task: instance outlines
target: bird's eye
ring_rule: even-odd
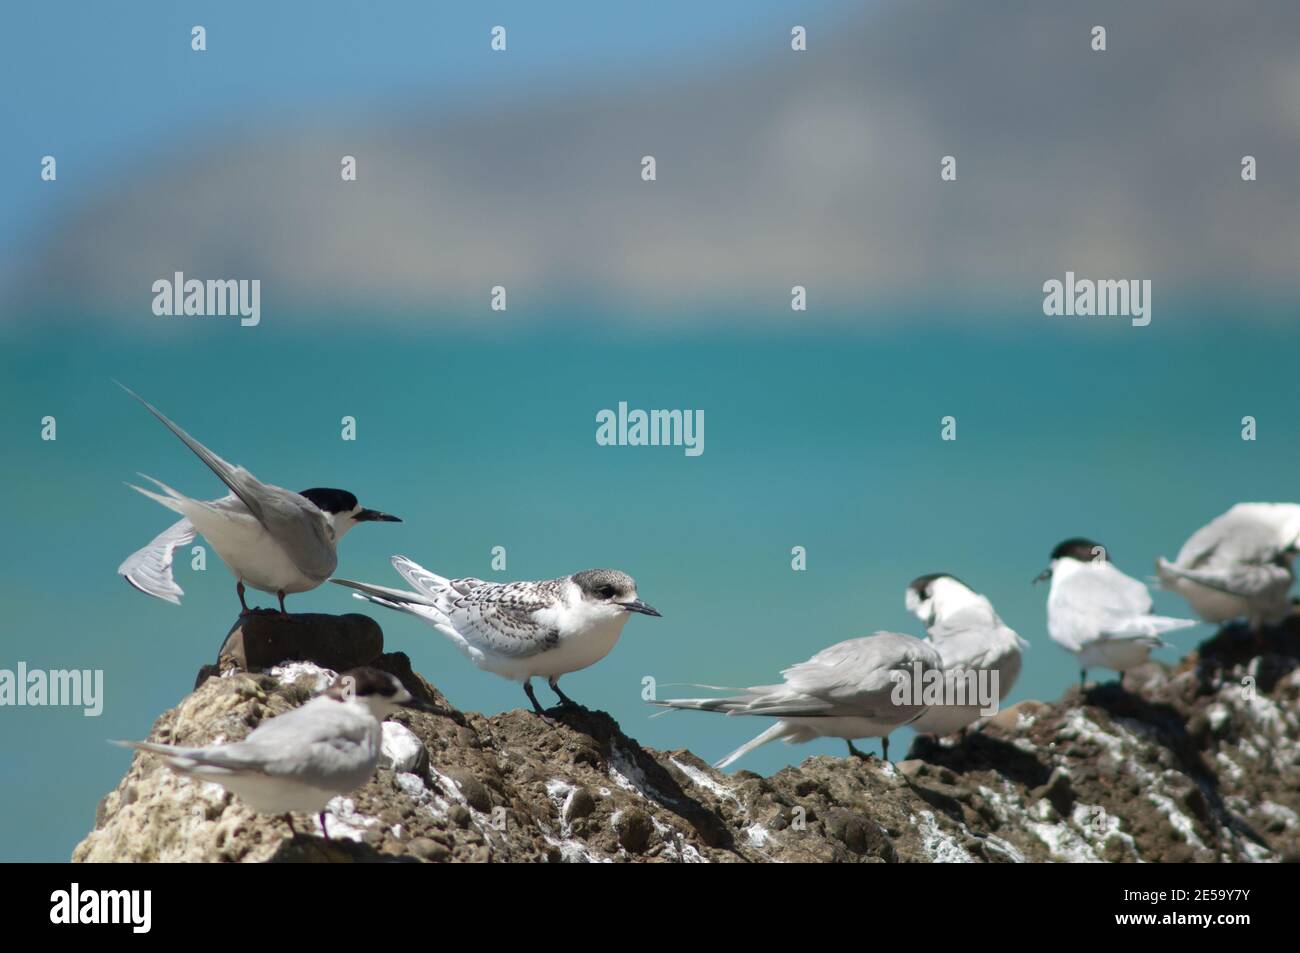
[[[606,586],[601,588],[598,593],[602,599],[612,599],[617,594],[614,588],[610,586]]]

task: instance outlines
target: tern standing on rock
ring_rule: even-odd
[[[392,565],[416,591],[407,591],[343,579],[330,580],[337,584],[359,590],[358,598],[417,616],[451,639],[476,666],[521,684],[536,713],[544,714],[531,685],[532,677],[543,677],[565,706],[576,704],[557,687],[560,676],[589,667],[612,651],[631,613],[658,617],[662,614],[639,599],[635,581],[627,573],[611,569],[594,569],[551,580],[495,583],[475,578],[448,579],[431,572],[403,556],[393,556]]]
[[[1059,543],[1052,552],[1050,566],[1033,581],[1051,580],[1047,609],[1049,634],[1054,641],[1078,657],[1081,668],[1081,689],[1086,682],[1087,668],[1101,666],[1121,673],[1145,662],[1151,649],[1165,645],[1159,634],[1196,625],[1196,621],[1151,615],[1152,599],[1145,585],[1116,568],[1101,545],[1085,538],[1072,538]]]
[[[942,657],[946,683],[944,697],[950,703],[933,706],[909,726],[919,733],[941,736],[964,728],[978,719],[984,712],[968,680],[961,693],[965,698],[976,699],[969,704],[951,703],[957,696],[957,681],[984,672],[997,673],[997,701],[1004,699],[1011,690],[1021,670],[1021,651],[1029,645],[999,618],[988,599],[949,574],[930,574],[914,580],[904,594],[907,609],[925,624],[930,641]]]
[[[1180,593],[1204,622],[1217,624],[1238,618],[1246,619],[1252,631],[1281,622],[1291,610],[1289,595],[1294,579],[1292,562],[1300,545],[1300,505],[1276,503],[1239,503],[1192,535],[1182,547],[1175,561],[1157,559],[1157,573],[1163,588]]]
[[[352,493],[340,489],[316,488],[297,493],[259,482],[251,473],[218,457],[142,398],[124,387],[196,454],[232,491],[228,496],[208,501],[191,499],[150,477],[144,477],[162,489],[162,494],[128,484],[137,491],[184,517],[122,563],[118,571],[130,584],[149,595],[177,604],[183,592],[172,577],[173,552],[201,533],[236,578],[242,615],[250,611],[244,599],[245,586],[277,595],[283,614],[285,594],[312,590],[328,579],[337,566],[337,544],[352,527],[362,522],[400,522],[399,518],[361,507]]]
[[[326,839],[325,808],[333,797],[349,793],[368,781],[378,765],[381,752],[383,718],[400,707],[437,710],[413,697],[395,676],[369,667],[347,671],[325,691],[300,707],[263,722],[242,741],[203,747],[185,747],[147,742],[116,742],[122,746],[162,756],[171,770],[200,781],[213,781],[230,791],[251,808],[265,814],[282,815],[293,831],[291,812],[317,813]]]
[[[788,744],[805,743],[821,736],[845,739],[851,756],[867,757],[853,745],[853,738],[881,738],[884,757],[888,759],[888,734],[914,721],[928,709],[924,704],[897,704],[893,695],[900,676],[911,680],[917,674],[942,669],[942,658],[931,645],[910,636],[886,631],[829,646],[808,660],[783,670],[784,683],[750,687],[731,697],[656,700],[651,703],[671,708],[720,712],[730,715],[758,715],[778,718],[772,726],[713,765],[721,770],[763,744],[783,738]]]

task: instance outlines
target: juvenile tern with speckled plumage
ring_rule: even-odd
[[[631,613],[658,617],[662,614],[638,598],[636,583],[627,573],[611,569],[594,569],[550,580],[497,583],[475,578],[449,579],[428,571],[404,556],[393,556],[392,565],[415,591],[408,591],[337,578],[330,581],[359,591],[356,597],[419,617],[449,638],[476,666],[521,684],[536,713],[544,713],[531,685],[532,677],[544,677],[563,705],[576,704],[557,687],[561,675],[584,669],[605,657],[614,647]]]

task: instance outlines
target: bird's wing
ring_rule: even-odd
[[[123,385],[119,384],[168,428],[207,465],[281,545],[297,567],[310,578],[325,579],[336,567],[335,552],[324,515],[310,501],[291,491],[261,483],[246,469],[229,463],[207,448],[145,400]]]
[[[467,579],[443,580],[436,589],[426,582],[425,591],[407,591],[344,579],[334,578],[333,583],[359,590],[365,600],[414,615],[426,621],[448,637],[476,663],[486,655],[523,658],[551,648],[558,643],[558,629],[536,617],[536,613],[553,605],[533,583],[499,584]],[[404,574],[414,584],[413,576]]]
[[[1049,628],[1053,638],[1077,651],[1085,644],[1100,640],[1145,640],[1150,644],[1161,645],[1158,634],[1196,625],[1196,621],[1151,615],[1152,597],[1143,583],[1124,574],[1108,562],[1090,562],[1079,567],[1067,578],[1054,585],[1049,601]]]
[[[899,672],[911,676],[913,663],[920,662],[922,671],[942,667],[941,657],[933,647],[918,639],[895,633],[879,632],[874,635],[842,642],[821,651],[807,661],[784,669],[784,686],[763,686],[750,692],[760,692],[761,698],[752,706],[754,713],[794,715],[878,715],[894,707],[892,696]]]
[[[231,760],[254,766],[272,776],[294,778],[309,784],[316,775],[329,776],[338,772],[354,769],[369,756],[376,726],[375,719],[331,698],[317,697],[302,706],[264,722],[243,741],[222,748]]]
[[[1209,564],[1236,561],[1266,563],[1297,540],[1300,533],[1300,504],[1241,503],[1236,505],[1194,533],[1179,551],[1176,562],[1179,567],[1190,569],[1201,568]]]
[[[229,463],[208,449],[142,397],[119,383],[124,390],[138,401],[169,429],[207,465],[249,509],[258,519],[262,520],[260,500],[250,492],[251,486],[262,486],[247,470]]]
[[[556,647],[559,640],[559,628],[538,617],[541,611],[553,607],[558,594],[548,583],[513,582],[504,584],[483,583],[465,593],[447,598],[442,607],[450,626],[472,647],[480,651],[506,657],[525,658]]]
[[[729,715],[763,715],[781,718],[862,717],[904,723],[918,714],[914,705],[904,712],[892,700],[898,672],[911,677],[913,662],[921,662],[922,671],[942,667],[941,657],[932,647],[918,639],[894,633],[885,632],[832,645],[806,661],[783,670],[784,684],[754,686],[737,695],[720,698],[695,698],[656,700],[652,703],[664,707],[724,712]]]
[[[184,747],[148,742],[117,742],[123,746],[164,756],[172,768],[183,773],[218,780],[224,777],[259,774],[274,777],[286,777],[319,787],[326,787],[330,777],[364,767],[364,763],[375,756],[374,718],[346,708],[336,700],[318,697],[302,706],[263,722],[242,741],[205,747]]]
[[[181,519],[153,539],[149,544],[133,553],[116,570],[134,587],[144,593],[178,605],[184,592],[174,580],[172,570],[174,551],[192,542],[196,534],[195,529],[188,519]]]
[[[927,632],[932,641],[938,643],[946,639],[958,637],[970,631],[985,632],[995,629],[1003,623],[993,610],[987,600],[982,599],[978,601],[969,602],[948,613],[937,612],[933,621],[927,628]]]
[[[1077,568],[1059,589],[1060,600],[1082,615],[1102,619],[1101,629],[1105,630],[1107,624],[1132,616],[1148,614],[1152,605],[1152,598],[1146,586],[1140,581],[1128,576],[1107,561],[1087,563]]]
[[[975,670],[995,667],[1009,655],[1020,651],[1022,640],[1004,624],[996,627],[982,626],[948,630],[943,637],[934,639],[935,646],[942,658],[945,670],[956,668]]]
[[[1284,595],[1290,588],[1293,578],[1291,570],[1281,565],[1270,563],[1260,565],[1236,562],[1219,565],[1211,564],[1199,569],[1184,568],[1165,562],[1160,566],[1163,570],[1177,577],[1184,578],[1214,590],[1249,599],[1256,599]]]
[[[429,570],[405,556],[395,555],[390,560],[396,571],[417,591],[441,604],[448,600],[470,595],[478,588],[495,585],[474,577],[467,577],[455,579],[444,577]]]
[[[337,567],[336,545],[329,519],[314,503],[294,492],[278,487],[252,482],[256,484],[250,494],[259,498],[260,521],[283,548],[294,564],[309,578],[324,581]]]

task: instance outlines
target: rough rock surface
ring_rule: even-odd
[[[1289,628],[1260,642],[1240,629],[1227,629],[1171,669],[1152,663],[1115,684],[1069,690],[1058,703],[1021,702],[959,738],[917,740],[907,760],[897,764],[818,756],[766,778],[745,771],[723,776],[689,751],[644,750],[602,712],[554,710],[554,727],[522,709],[496,715],[403,713],[385,725],[386,767],[353,795],[332,801],[327,842],[313,819],[302,817],[292,838],[283,820],[256,815],[218,787],[179,778],[151,756],[137,755],[122,782],[99,806],[94,829],[74,851],[75,861],[751,861],[1273,861],[1300,858],[1300,622],[1293,618]],[[259,721],[301,703],[333,674],[300,661],[255,674],[232,672],[210,678],[155,724],[152,739],[192,745],[240,738]],[[450,707],[399,652],[377,660],[424,699]]]

